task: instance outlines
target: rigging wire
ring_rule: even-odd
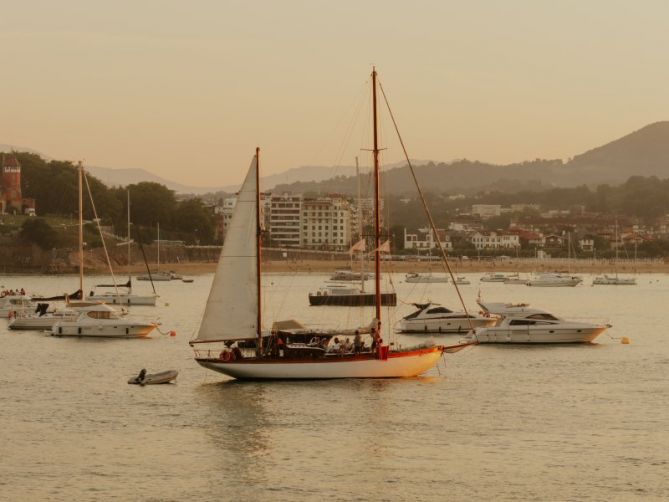
[[[103,247],[108,267],[110,271],[116,294],[118,295],[118,288],[113,270],[108,252],[105,241],[100,224],[100,220],[98,217],[95,204],[93,199],[91,190],[87,175],[84,170],[84,178],[94,215]]]

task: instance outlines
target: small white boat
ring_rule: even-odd
[[[147,281],[151,280],[155,282],[160,281],[183,280],[182,276],[172,271],[154,271],[156,272],[151,272],[150,276],[147,274],[137,276],[137,280],[143,281]]]
[[[51,331],[52,336],[67,336],[113,338],[140,338],[145,337],[157,327],[157,323],[145,322],[121,316],[121,314],[111,307],[105,304],[99,304],[81,308],[77,318],[73,320],[63,320],[54,324]]]
[[[330,278],[330,280],[335,281],[354,281],[369,280],[369,274],[361,272],[357,272],[347,269],[339,269],[334,271],[333,275]]]
[[[448,283],[449,281],[447,276],[442,274],[436,275],[430,274],[413,273],[409,273],[405,275],[405,282],[410,283]]]
[[[557,273],[542,273],[536,277],[527,281],[527,286],[540,287],[572,287],[576,286],[582,282],[581,278],[577,276],[566,275]]]
[[[605,275],[595,277],[592,284],[595,285],[637,285],[636,278],[627,278],[615,276],[610,276],[605,274]]]
[[[500,283],[506,282],[509,278],[513,278],[518,276],[518,274],[493,273],[488,273],[481,277],[480,281],[483,282],[502,282]]]
[[[472,283],[464,276],[457,276],[455,282],[455,284],[460,285],[469,285]]]
[[[152,374],[147,374],[145,369],[142,369],[138,376],[129,379],[127,384],[134,384],[144,386],[144,385],[167,384],[173,381],[178,377],[178,370],[169,370]]]
[[[399,324],[399,331],[403,333],[466,333],[473,328],[488,326],[493,326],[497,320],[496,318],[475,316],[464,312],[454,312],[449,309],[439,305],[430,303],[424,304],[413,304],[418,310],[404,317]]]
[[[9,318],[33,312],[35,306],[30,297],[25,295],[7,295],[9,296],[0,297],[0,318]]]
[[[523,314],[512,315],[501,319],[498,324],[492,327],[476,328],[473,333],[467,334],[467,340],[474,343],[509,343],[532,344],[571,343],[587,343],[592,341],[611,325],[604,324],[595,324],[561,319],[545,311],[533,309]]]

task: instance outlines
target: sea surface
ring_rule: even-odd
[[[490,301],[525,301],[566,318],[606,320],[614,325],[591,345],[553,346],[477,346],[446,356],[438,368],[416,379],[241,383],[196,365],[187,342],[198,329],[213,275],[195,276],[195,283],[158,283],[159,307],[132,307],[131,315],[160,320],[162,331],[176,330],[175,338],[155,332],[148,340],[98,340],[57,338],[34,332],[10,332],[0,319],[0,501],[174,501],[447,500],[628,501],[669,500],[669,277],[663,274],[640,275],[638,287],[591,286],[591,275],[577,288],[536,288],[479,282],[480,274],[470,274],[472,285],[461,287],[468,306],[477,312],[476,295]],[[307,295],[327,279],[323,274],[267,275],[264,280],[265,322],[292,318],[322,327],[350,327],[369,324],[373,311],[367,308],[308,307]],[[384,309],[386,329],[413,309],[409,302],[432,300],[457,309],[457,298],[451,284],[406,284],[400,274],[391,276],[401,302],[397,309]],[[50,295],[77,289],[77,277],[0,276],[0,285]],[[176,384],[141,387],[126,384],[142,367],[151,372],[174,368],[180,371]],[[425,341],[422,336],[397,336],[396,344],[409,345]],[[458,335],[435,337],[439,342],[457,343]],[[150,284],[137,282],[138,291],[150,291]],[[87,278],[88,286],[108,278]],[[630,345],[621,344],[619,337],[629,337]]]

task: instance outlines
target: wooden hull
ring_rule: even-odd
[[[248,380],[297,380],[320,379],[365,378],[397,378],[414,377],[427,371],[437,365],[444,347],[434,346],[405,352],[390,352],[387,359],[379,359],[370,354],[331,356],[312,360],[248,359],[224,362],[218,359],[196,358],[197,362],[204,367],[227,375],[237,379]]]
[[[364,294],[336,295],[325,295],[309,294],[309,302],[311,306],[375,306],[375,295],[372,293],[366,293]],[[384,306],[397,306],[397,298],[395,293],[383,293],[381,296],[381,304]]]

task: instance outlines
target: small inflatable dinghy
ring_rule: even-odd
[[[142,369],[138,375],[128,380],[128,384],[146,385],[157,384],[166,384],[175,380],[178,375],[178,370],[169,370],[153,374],[147,374],[145,369]]]

